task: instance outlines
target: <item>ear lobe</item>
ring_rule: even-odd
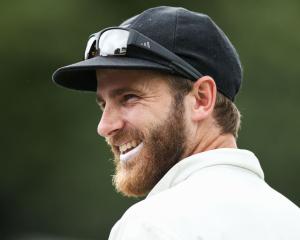
[[[217,91],[215,81],[209,76],[203,76],[196,81],[193,86],[193,96],[195,100],[194,104],[193,109],[192,119],[195,121],[203,120],[212,114],[215,104]]]

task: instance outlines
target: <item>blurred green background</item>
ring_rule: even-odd
[[[240,148],[246,148],[254,151],[259,158],[269,184],[292,200],[295,204],[300,205],[299,147],[300,97],[299,93],[300,81],[299,55],[300,51],[300,2],[296,0],[278,1],[274,0],[250,1],[229,0],[225,1],[153,1],[126,0],[121,1],[105,0],[41,0],[7,1],[3,0],[0,4],[1,100],[1,154],[0,177],[0,239],[106,239],[112,226],[125,210],[139,199],[127,199],[116,193],[111,185],[111,176],[113,169],[110,153],[104,141],[96,134],[96,127],[101,114],[96,104],[94,95],[65,90],[54,85],[51,80],[51,75],[56,68],[81,60],[87,39],[90,34],[105,27],[115,25],[147,8],[160,5],[180,6],[210,15],[227,34],[238,50],[244,67],[244,81],[242,89],[236,102],[243,115],[243,124],[238,143]]]

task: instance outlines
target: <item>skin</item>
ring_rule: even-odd
[[[103,136],[111,147],[115,156],[116,172],[114,179],[117,190],[128,196],[138,196],[145,195],[174,164],[185,157],[198,153],[218,148],[237,148],[234,136],[230,134],[222,135],[213,118],[213,111],[216,99],[216,86],[214,80],[208,76],[204,76],[196,81],[191,92],[184,97],[183,102],[176,107],[174,103],[174,95],[166,81],[166,75],[148,71],[120,70],[97,70],[98,87],[97,92],[97,101],[103,111],[97,130],[99,135]],[[120,163],[119,156],[119,146],[136,139],[145,142],[145,146],[138,156],[131,159],[124,164]],[[178,151],[177,156],[172,153]],[[179,105],[182,105],[182,112],[180,109]]]

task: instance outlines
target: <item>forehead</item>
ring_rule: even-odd
[[[156,91],[168,93],[170,89],[169,86],[168,81],[170,77],[169,75],[153,71],[135,70],[97,70],[97,96],[102,98],[106,95],[113,91],[121,91],[125,89],[130,90],[135,90],[140,91],[145,93],[150,92],[158,92]]]

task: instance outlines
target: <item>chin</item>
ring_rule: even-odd
[[[151,158],[144,156],[147,155],[142,152],[139,155],[130,159],[125,162],[120,161],[120,160],[116,162],[116,167],[115,174],[113,177],[113,183],[117,191],[121,193],[125,196],[132,197],[139,197],[144,196],[153,188],[156,183],[154,179],[153,172],[153,167]]]

